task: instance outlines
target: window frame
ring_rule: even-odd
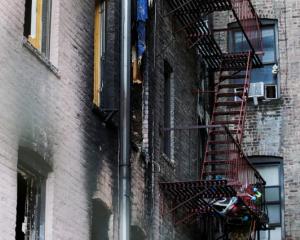
[[[27,225],[26,226],[26,232],[24,233],[25,239],[29,239],[44,240],[46,236],[45,235],[45,227],[46,217],[45,219],[46,211],[46,183],[47,177],[42,175],[36,171],[28,168],[25,166],[19,165],[17,170],[18,178],[20,174],[27,182],[35,185],[30,188],[36,187],[36,192],[33,197],[32,193],[32,189],[30,192],[30,196],[28,196],[26,191],[26,198],[30,197],[31,200],[27,199],[25,200],[25,204],[24,221],[22,224],[22,231],[23,229],[23,225],[26,221]],[[26,220],[30,217],[28,216],[33,216],[31,220],[31,224],[29,226],[30,220]],[[27,205],[34,201],[34,206]],[[17,194],[17,200],[19,197]],[[16,218],[18,215],[18,211],[17,213]],[[34,200],[31,199],[34,197]],[[17,224],[16,227],[17,229]]]
[[[105,77],[105,70],[106,48],[107,45],[106,40],[107,16],[107,0],[97,0],[95,5],[94,26],[94,71],[93,94],[93,104],[99,108],[101,108],[102,100],[102,89]]]
[[[283,240],[284,236],[284,185],[283,159],[279,157],[265,156],[251,156],[253,157],[248,157],[251,163],[256,167],[261,166],[265,167],[277,166],[279,171],[278,173],[279,175],[279,185],[275,185],[280,188],[279,193],[279,201],[272,201],[266,202],[266,206],[271,205],[280,205],[280,223],[268,224],[272,228],[280,228],[281,230],[281,237]],[[271,188],[276,186],[274,185],[269,185],[271,186],[267,186],[264,188]]]
[[[26,0],[25,6],[30,2],[31,9],[25,9],[24,26],[24,35],[29,43],[40,52],[44,54],[48,59],[50,56],[50,49],[51,27],[52,5],[52,0]],[[25,25],[30,24],[30,33],[25,32]],[[26,22],[29,18],[31,22]],[[27,15],[30,14],[30,16]]]
[[[262,24],[262,30],[268,28],[272,28],[274,33],[274,61],[267,62],[263,62],[263,67],[271,67],[279,64],[279,57],[278,26],[278,20],[276,19],[268,19],[262,18],[260,20]],[[264,93],[265,99],[271,100],[280,98],[280,74],[276,74],[276,79],[274,83],[268,83],[264,82]],[[235,52],[236,40],[235,35],[237,32],[241,32],[243,34],[238,26],[237,22],[234,22],[227,25],[229,30],[228,35],[227,48],[233,52]],[[267,98],[267,94],[266,90],[268,86],[275,86],[276,91],[275,96],[274,98]],[[246,44],[247,44],[246,40],[244,40]]]

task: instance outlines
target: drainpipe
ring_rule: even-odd
[[[131,28],[131,0],[121,0],[121,54],[120,77],[120,132],[119,173],[119,240],[130,240],[130,196],[131,192],[130,187],[130,121],[130,62]]]

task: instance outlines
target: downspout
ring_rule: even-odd
[[[119,240],[130,240],[130,196],[131,192],[130,185],[130,119],[130,56],[131,34],[131,0],[121,0],[121,48],[120,81],[120,134],[119,171]]]

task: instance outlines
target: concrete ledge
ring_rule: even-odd
[[[24,47],[27,49],[42,63],[52,72],[57,76],[55,77],[61,78],[59,70],[52,64],[48,58],[31,44],[26,37],[23,37],[22,42]]]

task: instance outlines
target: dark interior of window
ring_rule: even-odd
[[[22,225],[24,221],[25,215],[25,208],[27,196],[27,187],[28,187],[26,179],[19,173],[18,172],[17,187],[17,208],[16,227],[16,240],[23,240],[25,239],[25,235],[22,230]]]
[[[171,120],[171,105],[170,107],[171,101],[171,77],[172,69],[170,65],[167,61],[164,61],[164,128],[170,128]],[[165,154],[169,157],[170,157],[171,151],[171,132],[169,131],[164,131],[164,142],[163,146],[164,146],[163,150]]]
[[[44,215],[43,211],[44,205],[44,194],[45,194],[43,190],[44,182],[43,178],[22,170],[19,170],[18,174],[17,187],[17,203],[16,226],[16,240],[40,239],[43,234],[40,230],[40,225],[44,223],[40,222],[44,220]]]
[[[277,90],[275,85],[268,85],[266,86],[265,87],[265,92],[266,98],[270,99],[274,99],[277,98]]]
[[[24,26],[24,30],[23,34],[26,38],[27,37],[30,35],[31,31],[31,17],[32,1],[30,0],[26,0],[25,3],[25,9]]]

